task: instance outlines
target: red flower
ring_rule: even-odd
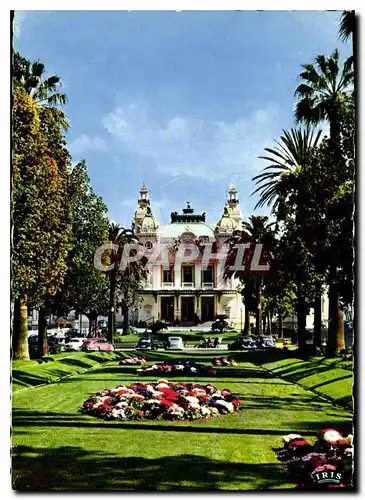
[[[166,407],[171,407],[174,403],[166,399],[164,399],[161,401],[161,405],[168,406]]]
[[[178,399],[180,395],[178,392],[170,391],[172,392],[166,393],[165,399],[171,401],[176,402]]]
[[[288,445],[288,447],[297,447],[307,445],[309,445],[309,442],[305,440],[299,439],[293,439]]]

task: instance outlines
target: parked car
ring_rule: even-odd
[[[55,346],[57,345],[61,346],[59,348],[60,351],[65,351],[66,342],[67,338],[65,335],[61,334],[58,334],[54,335],[50,335],[48,338],[48,343],[50,355],[56,353],[56,349]]]
[[[167,345],[166,348],[170,350],[184,350],[184,345],[183,341],[181,337],[168,337],[167,341]]]
[[[135,347],[135,349],[142,350],[151,350],[152,348],[152,339],[150,338],[140,338],[137,343]]]
[[[85,342],[85,338],[73,337],[75,338],[71,338],[70,341],[66,342],[65,346],[65,350],[68,351],[81,351],[84,343]]]
[[[110,352],[114,350],[114,348],[113,344],[104,341],[98,338],[87,338],[86,340],[85,338],[82,347],[82,351],[103,351]]]
[[[275,348],[276,346],[275,342],[272,336],[262,335],[261,336],[257,336],[255,337],[255,341],[257,345],[257,348]]]
[[[244,336],[240,337],[234,342],[229,346],[229,349],[235,350],[252,349],[256,349],[257,347],[257,342],[251,337],[247,336]]]
[[[66,334],[67,336],[75,338],[75,337],[79,336],[79,330],[75,328],[71,328],[67,330]]]

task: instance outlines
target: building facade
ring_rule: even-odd
[[[239,328],[244,316],[244,305],[240,294],[237,290],[238,280],[234,278],[224,279],[223,272],[224,263],[213,257],[204,262],[201,258],[183,257],[182,262],[176,258],[177,247],[181,244],[198,246],[202,249],[209,248],[218,251],[235,230],[242,228],[242,217],[236,190],[232,185],[221,218],[214,224],[207,224],[205,212],[197,215],[188,201],[181,213],[173,212],[170,217],[170,223],[161,227],[153,214],[153,204],[150,200],[148,190],[144,185],[140,191],[138,206],[133,219],[132,226],[136,235],[145,248],[145,252],[151,254],[148,277],[141,291],[142,301],[138,310],[138,319],[142,321],[150,321],[163,320],[171,324],[186,326],[213,321],[218,314],[226,314],[233,325]],[[168,255],[166,259],[152,259],[152,255],[157,253],[163,246]]]

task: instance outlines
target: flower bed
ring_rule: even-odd
[[[90,396],[83,404],[81,411],[94,416],[108,420],[112,419],[127,420],[142,420],[146,419],[153,420],[159,419],[170,420],[185,420],[206,419],[240,410],[240,401],[227,389],[219,390],[211,384],[203,385],[196,384],[170,383],[166,380],[160,380],[154,384],[136,382],[129,386],[117,386],[111,389],[102,390]]]
[[[232,358],[230,357],[224,358],[226,357],[222,357],[218,358],[213,358],[212,361],[213,366],[238,366],[237,362]]]
[[[352,460],[353,456],[352,435],[344,437],[335,429],[325,429],[320,432],[317,439],[313,445],[297,434],[290,434],[283,437],[284,444],[282,448],[276,449],[277,458],[285,464],[295,483],[297,488],[307,489],[347,488],[351,487],[352,475]]]
[[[209,376],[216,375],[216,369],[197,363],[193,360],[189,360],[187,361],[173,361],[157,363],[153,364],[153,365],[137,369],[137,373],[140,375],[169,375],[173,374],[186,375],[207,375]]]
[[[119,362],[119,365],[141,365],[145,363],[147,361],[142,357],[137,356],[134,356],[126,358],[121,358]]]

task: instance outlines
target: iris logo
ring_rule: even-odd
[[[332,471],[326,470],[328,471],[323,471],[316,473],[313,475],[313,479],[319,484],[329,483],[340,484],[342,478],[342,474],[340,472]]]

